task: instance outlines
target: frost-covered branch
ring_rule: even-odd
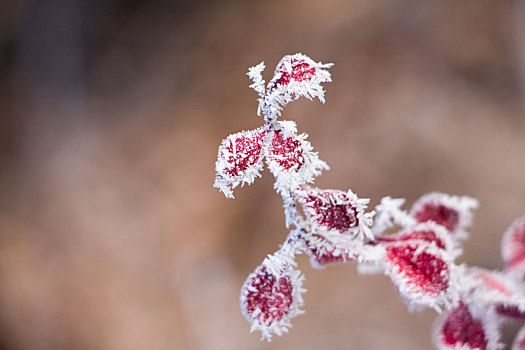
[[[265,68],[264,62],[251,68],[247,74],[253,83],[249,86],[259,94],[258,115],[263,117],[265,123],[257,129],[235,133],[223,140],[219,148],[214,186],[224,193],[227,198],[232,198],[236,186],[253,183],[266,165],[275,178],[274,188],[282,198],[288,236],[278,251],[266,257],[244,283],[240,298],[242,312],[251,325],[251,330],[259,330],[264,338],[270,340],[274,334],[281,335],[288,331],[293,317],[303,313],[303,276],[297,268],[295,257],[299,254],[308,254],[313,267],[322,268],[333,263],[356,261],[360,272],[385,274],[391,279],[402,300],[413,310],[430,307],[441,313],[434,325],[434,343],[437,349],[500,349],[499,326],[509,319],[525,321],[525,218],[516,221],[504,234],[502,252],[505,270],[493,271],[458,264],[454,261],[461,253],[461,242],[467,238],[467,230],[478,202],[474,198],[435,193],[424,194],[408,211],[401,209],[406,200],[384,197],[374,211],[367,211],[369,199],[360,198],[350,190],[319,189],[309,185],[329,166],[314,151],[305,134],[299,134],[295,122],[278,120],[282,110],[287,104],[303,96],[309,99],[317,98],[324,103],[324,90],[321,84],[332,81],[328,70],[333,64],[318,63],[301,54],[284,56],[277,66],[273,77],[266,86],[262,74]],[[525,349],[525,328],[517,336],[512,349]]]

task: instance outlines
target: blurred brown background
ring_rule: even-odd
[[[259,126],[261,121],[256,115],[256,94],[248,88],[247,68],[265,60],[267,80],[281,56],[302,51],[317,61],[333,62],[333,83],[327,85],[326,103],[298,101],[286,108],[283,117],[296,120],[300,131],[309,133],[312,144],[332,169],[318,179],[317,186],[352,190],[376,204],[383,195],[406,197],[410,203],[424,193],[435,190],[477,197],[481,203],[461,261],[489,268],[500,268],[499,236],[514,218],[525,213],[525,1],[450,0],[434,1],[418,0],[228,1],[56,0],[42,1],[2,0],[0,9],[0,348],[12,349],[429,349],[433,310],[410,315],[385,276],[358,276],[352,264],[313,271],[305,257],[300,257],[300,268],[306,273],[306,314],[296,318],[290,333],[269,343],[259,341],[259,334],[251,334],[238,306],[238,294],[245,277],[286,237],[280,199],[272,190],[272,176],[266,172],[253,186],[236,190],[236,200],[228,200],[212,187],[216,154],[220,140],[230,133]],[[508,342],[516,328],[507,327],[503,335]]]

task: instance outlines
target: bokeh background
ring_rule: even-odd
[[[283,113],[284,118],[296,120],[300,131],[309,133],[312,144],[332,169],[317,179],[317,186],[352,190],[375,205],[383,195],[406,197],[409,204],[427,191],[440,191],[474,196],[482,202],[460,261],[489,268],[501,268],[499,245],[501,234],[514,218],[525,213],[525,1],[453,0],[284,0],[280,1],[56,0],[43,1],[5,0],[0,3],[0,349],[116,349],[430,349],[433,310],[410,315],[385,276],[359,276],[352,264],[313,270],[305,257],[299,257],[300,267],[306,275],[306,315],[296,317],[291,333],[268,343],[259,341],[259,334],[251,334],[238,306],[239,289],[247,275],[286,238],[281,202],[272,189],[272,176],[266,172],[254,185],[236,190],[236,200],[228,200],[212,187],[217,146],[230,133],[259,126],[262,122],[256,115],[256,94],[248,88],[247,68],[265,60],[267,80],[282,55],[303,52],[317,61],[333,62],[333,83],[327,85],[326,104],[304,100],[291,104]],[[504,339],[509,342],[517,327],[504,329]]]

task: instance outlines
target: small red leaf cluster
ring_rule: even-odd
[[[313,181],[314,177],[320,174],[322,170],[327,168],[326,164],[318,158],[317,153],[311,151],[311,145],[306,139],[306,134],[297,135],[294,122],[277,122],[273,129],[268,130],[263,127],[254,130],[240,132],[229,136],[224,140],[219,148],[218,157],[216,164],[216,178],[214,186],[218,188],[229,198],[233,198],[232,189],[239,185],[250,184],[254,181],[256,177],[260,177],[260,172],[263,168],[263,160],[265,159],[270,171],[275,175],[279,192],[289,188],[295,188],[305,183]]]

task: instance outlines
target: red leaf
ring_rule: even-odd
[[[450,231],[454,231],[457,227],[459,222],[459,214],[457,211],[442,204],[424,203],[418,210],[413,213],[414,218],[419,222],[424,222],[433,221],[445,227]]]
[[[289,170],[298,171],[300,167],[304,164],[304,155],[303,157],[304,150],[301,143],[297,138],[292,136],[284,137],[282,130],[275,130],[269,150],[269,158],[280,166],[283,170]]]
[[[401,295],[417,304],[421,304],[433,306],[445,302],[443,298],[449,287],[450,273],[449,265],[442,251],[422,242],[409,242],[389,245],[386,246],[385,263],[385,271],[389,275],[398,288]]]
[[[244,289],[243,299],[244,307],[247,317],[258,320],[261,324],[268,324],[281,319],[286,315],[292,302],[292,284],[289,276],[276,276],[268,272],[264,266],[248,279],[243,289]]]
[[[275,85],[288,85],[292,80],[298,82],[307,80],[311,80],[317,70],[313,67],[303,59],[292,58],[289,62],[285,62],[290,65],[291,69],[287,69],[286,65],[283,61],[276,69],[275,75],[277,76],[280,74],[279,78],[275,80]]]
[[[513,266],[518,265],[524,261],[525,261],[525,217],[515,220],[511,225],[505,232],[503,236],[501,245],[502,257],[505,264],[508,268],[512,268]]]
[[[270,340],[273,334],[281,335],[291,326],[290,319],[304,312],[300,308],[303,303],[302,293],[306,290],[302,289],[303,277],[299,271],[294,269],[295,263],[288,246],[283,248],[274,254],[267,257],[263,262],[246,280],[241,290],[240,301],[242,312],[251,325],[251,330],[260,330],[263,338]]]
[[[495,308],[496,312],[500,315],[511,319],[516,319],[525,320],[525,311],[520,310],[519,306],[514,305],[510,305],[498,304]]]
[[[464,234],[463,230],[470,224],[471,218],[471,210],[477,207],[477,201],[469,197],[464,197],[452,196],[447,194],[434,192],[423,196],[412,206],[411,215],[416,221],[420,223],[432,221],[444,227],[451,233],[459,233]]]
[[[322,230],[335,231],[341,233],[345,233],[358,226],[359,222],[357,197],[352,193],[348,193],[337,190],[321,190],[308,187],[302,187],[296,193],[299,197],[299,201],[303,206],[304,211],[308,217],[315,225],[318,229]]]
[[[216,164],[216,179],[213,187],[219,188],[228,197],[233,197],[232,189],[241,184],[248,183],[252,183],[257,176],[260,176],[259,172],[262,168],[262,144],[266,131],[262,128],[250,131],[245,131],[230,135],[222,141],[218,154],[218,158]]]
[[[452,310],[442,318],[438,330],[438,345],[441,345],[440,348],[447,348],[454,349],[458,347],[462,349],[475,349],[486,350],[488,346],[489,342],[483,320],[474,317],[466,304],[461,302],[458,307]]]

